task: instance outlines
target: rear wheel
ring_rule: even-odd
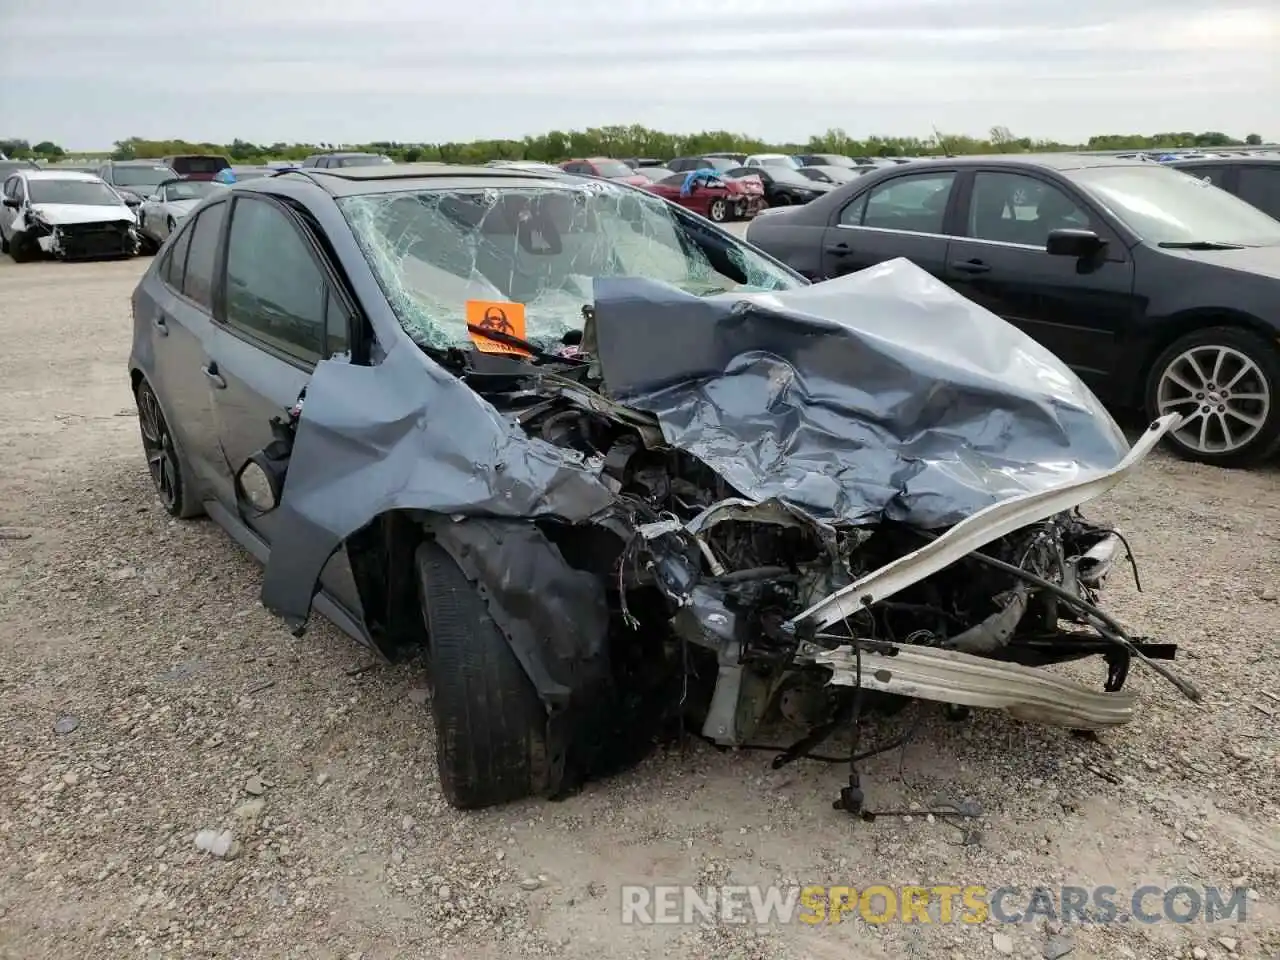
[[[1269,457],[1280,443],[1280,350],[1250,331],[1233,327],[1216,327],[1192,332],[1171,344],[1154,362],[1147,384],[1147,409],[1150,416],[1181,413],[1185,423],[1167,435],[1171,448],[1184,458],[1222,466],[1247,466]]]
[[[139,425],[149,472],[162,506],[171,516],[187,519],[200,515],[203,511],[202,504],[190,486],[187,473],[154,391],[145,379],[140,382],[136,392]]]
[[[513,801],[545,791],[549,775],[546,733],[547,715],[529,678],[512,651],[507,640],[489,614],[484,598],[448,553],[430,540],[417,548],[416,561],[422,608],[428,634],[432,686],[432,709],[437,737],[437,760],[443,793],[452,806],[469,810]]]

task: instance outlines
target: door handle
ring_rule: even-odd
[[[201,368],[201,371],[217,390],[226,388],[226,381],[217,371],[216,363],[211,363]]]
[[[166,321],[163,315],[158,315],[153,318],[153,326],[157,329],[161,336],[168,336],[169,332]]]
[[[983,261],[975,259],[964,261],[952,261],[949,267],[959,272],[976,275],[991,271],[991,267]]]
[[[825,247],[825,251],[829,254],[836,256],[846,256],[853,252],[852,248],[844,242],[834,244],[830,244]]]

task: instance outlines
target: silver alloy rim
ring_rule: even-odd
[[[1253,441],[1266,424],[1271,408],[1271,389],[1259,366],[1249,356],[1231,347],[1208,344],[1191,348],[1174,358],[1163,371],[1157,390],[1156,404],[1159,415],[1177,412],[1187,419],[1172,435],[1186,448],[1202,454],[1225,454],[1237,451]]]
[[[723,199],[717,199],[712,202],[709,210],[710,218],[715,221],[722,221],[725,216],[727,205]]]

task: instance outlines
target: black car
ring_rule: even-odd
[[[1159,414],[1178,411],[1187,421],[1170,435],[1174,449],[1189,458],[1224,465],[1242,465],[1270,457],[1280,440],[1280,223],[1229,194],[1163,165],[1111,157],[940,158],[879,170],[796,210],[766,211],[748,227],[747,239],[814,280],[850,273],[900,256],[907,259],[1027,332],[1075,369],[1105,403]]]
[[[738,178],[753,176],[758,177],[763,186],[766,200],[771,208],[805,204],[832,191],[835,185],[811,179],[792,169],[779,166],[735,167],[723,172],[725,177]]]
[[[1248,202],[1274,218],[1280,219],[1280,157],[1239,155],[1235,156],[1171,161],[1167,165],[1191,175],[1202,178]]]
[[[130,206],[136,207],[152,194],[159,184],[180,177],[179,173],[168,165],[158,160],[133,160],[129,161],[109,161],[99,166],[93,171],[123,197]]]
[[[1127,476],[1174,420],[1167,417],[1133,448],[1093,396],[1050,354],[973,303],[945,289],[922,311],[891,276],[852,279],[838,298],[705,220],[640,189],[557,173],[423,164],[296,171],[234,184],[207,195],[170,236],[135,289],[129,369],[146,463],[163,507],[176,518],[207,514],[265,566],[261,601],[299,634],[313,609],[387,658],[426,653],[442,790],[454,806],[475,807],[564,790],[701,712],[703,734],[727,746],[746,742],[777,689],[802,690],[792,714],[807,724],[843,713],[854,682],[850,628],[877,638],[857,659],[858,684],[876,692],[1006,708],[1078,729],[1125,723],[1133,698],[1120,690],[1131,648],[1169,659],[1170,645],[1055,628],[1058,610],[1094,611],[1094,592],[1121,549],[1119,535],[1068,512]],[[1045,674],[1025,683],[1025,668],[1093,654],[1115,659],[1105,692]],[[1023,493],[1053,492],[1018,510],[1019,528],[985,508]],[[846,601],[853,570],[876,577],[875,593]],[[902,396],[965,396],[955,415]],[[1055,556],[1073,575],[1040,595]],[[1009,353],[1035,360],[1008,370]],[[988,543],[990,556],[964,559]]]

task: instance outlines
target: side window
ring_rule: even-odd
[[[190,299],[212,311],[212,299],[217,249],[228,204],[224,202],[204,209],[188,232],[191,236],[181,291]]]
[[[340,353],[346,353],[349,349],[349,335],[350,315],[338,297],[333,294],[332,290],[326,287],[327,292],[325,321],[326,331],[326,343],[323,355],[328,356]]]
[[[25,182],[21,177],[16,178],[16,183],[14,189],[14,197],[20,201],[25,201],[27,194]]]
[[[1216,186],[1222,188],[1225,177],[1226,168],[1222,166],[1195,166],[1184,168],[1182,172],[1202,180],[1206,180]]]
[[[870,191],[866,191],[849,203],[842,209],[838,223],[847,226],[858,226],[862,224],[864,214],[868,201]]]
[[[1051,231],[1066,228],[1089,228],[1091,224],[1089,214],[1063,191],[1053,184],[1028,176],[1011,173],[979,172],[975,175],[968,220],[967,234],[976,239],[1043,247]]]
[[[3,189],[3,196],[11,198],[16,197],[16,186],[18,182],[18,178],[15,176],[7,179],[4,184]]]
[[[1275,218],[1280,219],[1280,166],[1263,166],[1241,165],[1238,174],[1238,190],[1240,198],[1252,204]]]
[[[945,212],[955,178],[955,172],[947,172],[919,174],[895,178],[870,190],[862,216],[861,226],[921,233],[942,234]]]
[[[185,274],[185,266],[195,223],[193,222],[188,228],[181,231],[170,247],[166,261],[162,268],[162,275],[166,283],[176,291],[181,292]]]
[[[341,328],[344,350],[347,324],[339,303],[327,305],[328,283],[311,250],[290,218],[268,201],[238,198],[232,219],[227,258],[227,323],[298,359],[314,364],[326,354],[326,332],[330,323]]]

